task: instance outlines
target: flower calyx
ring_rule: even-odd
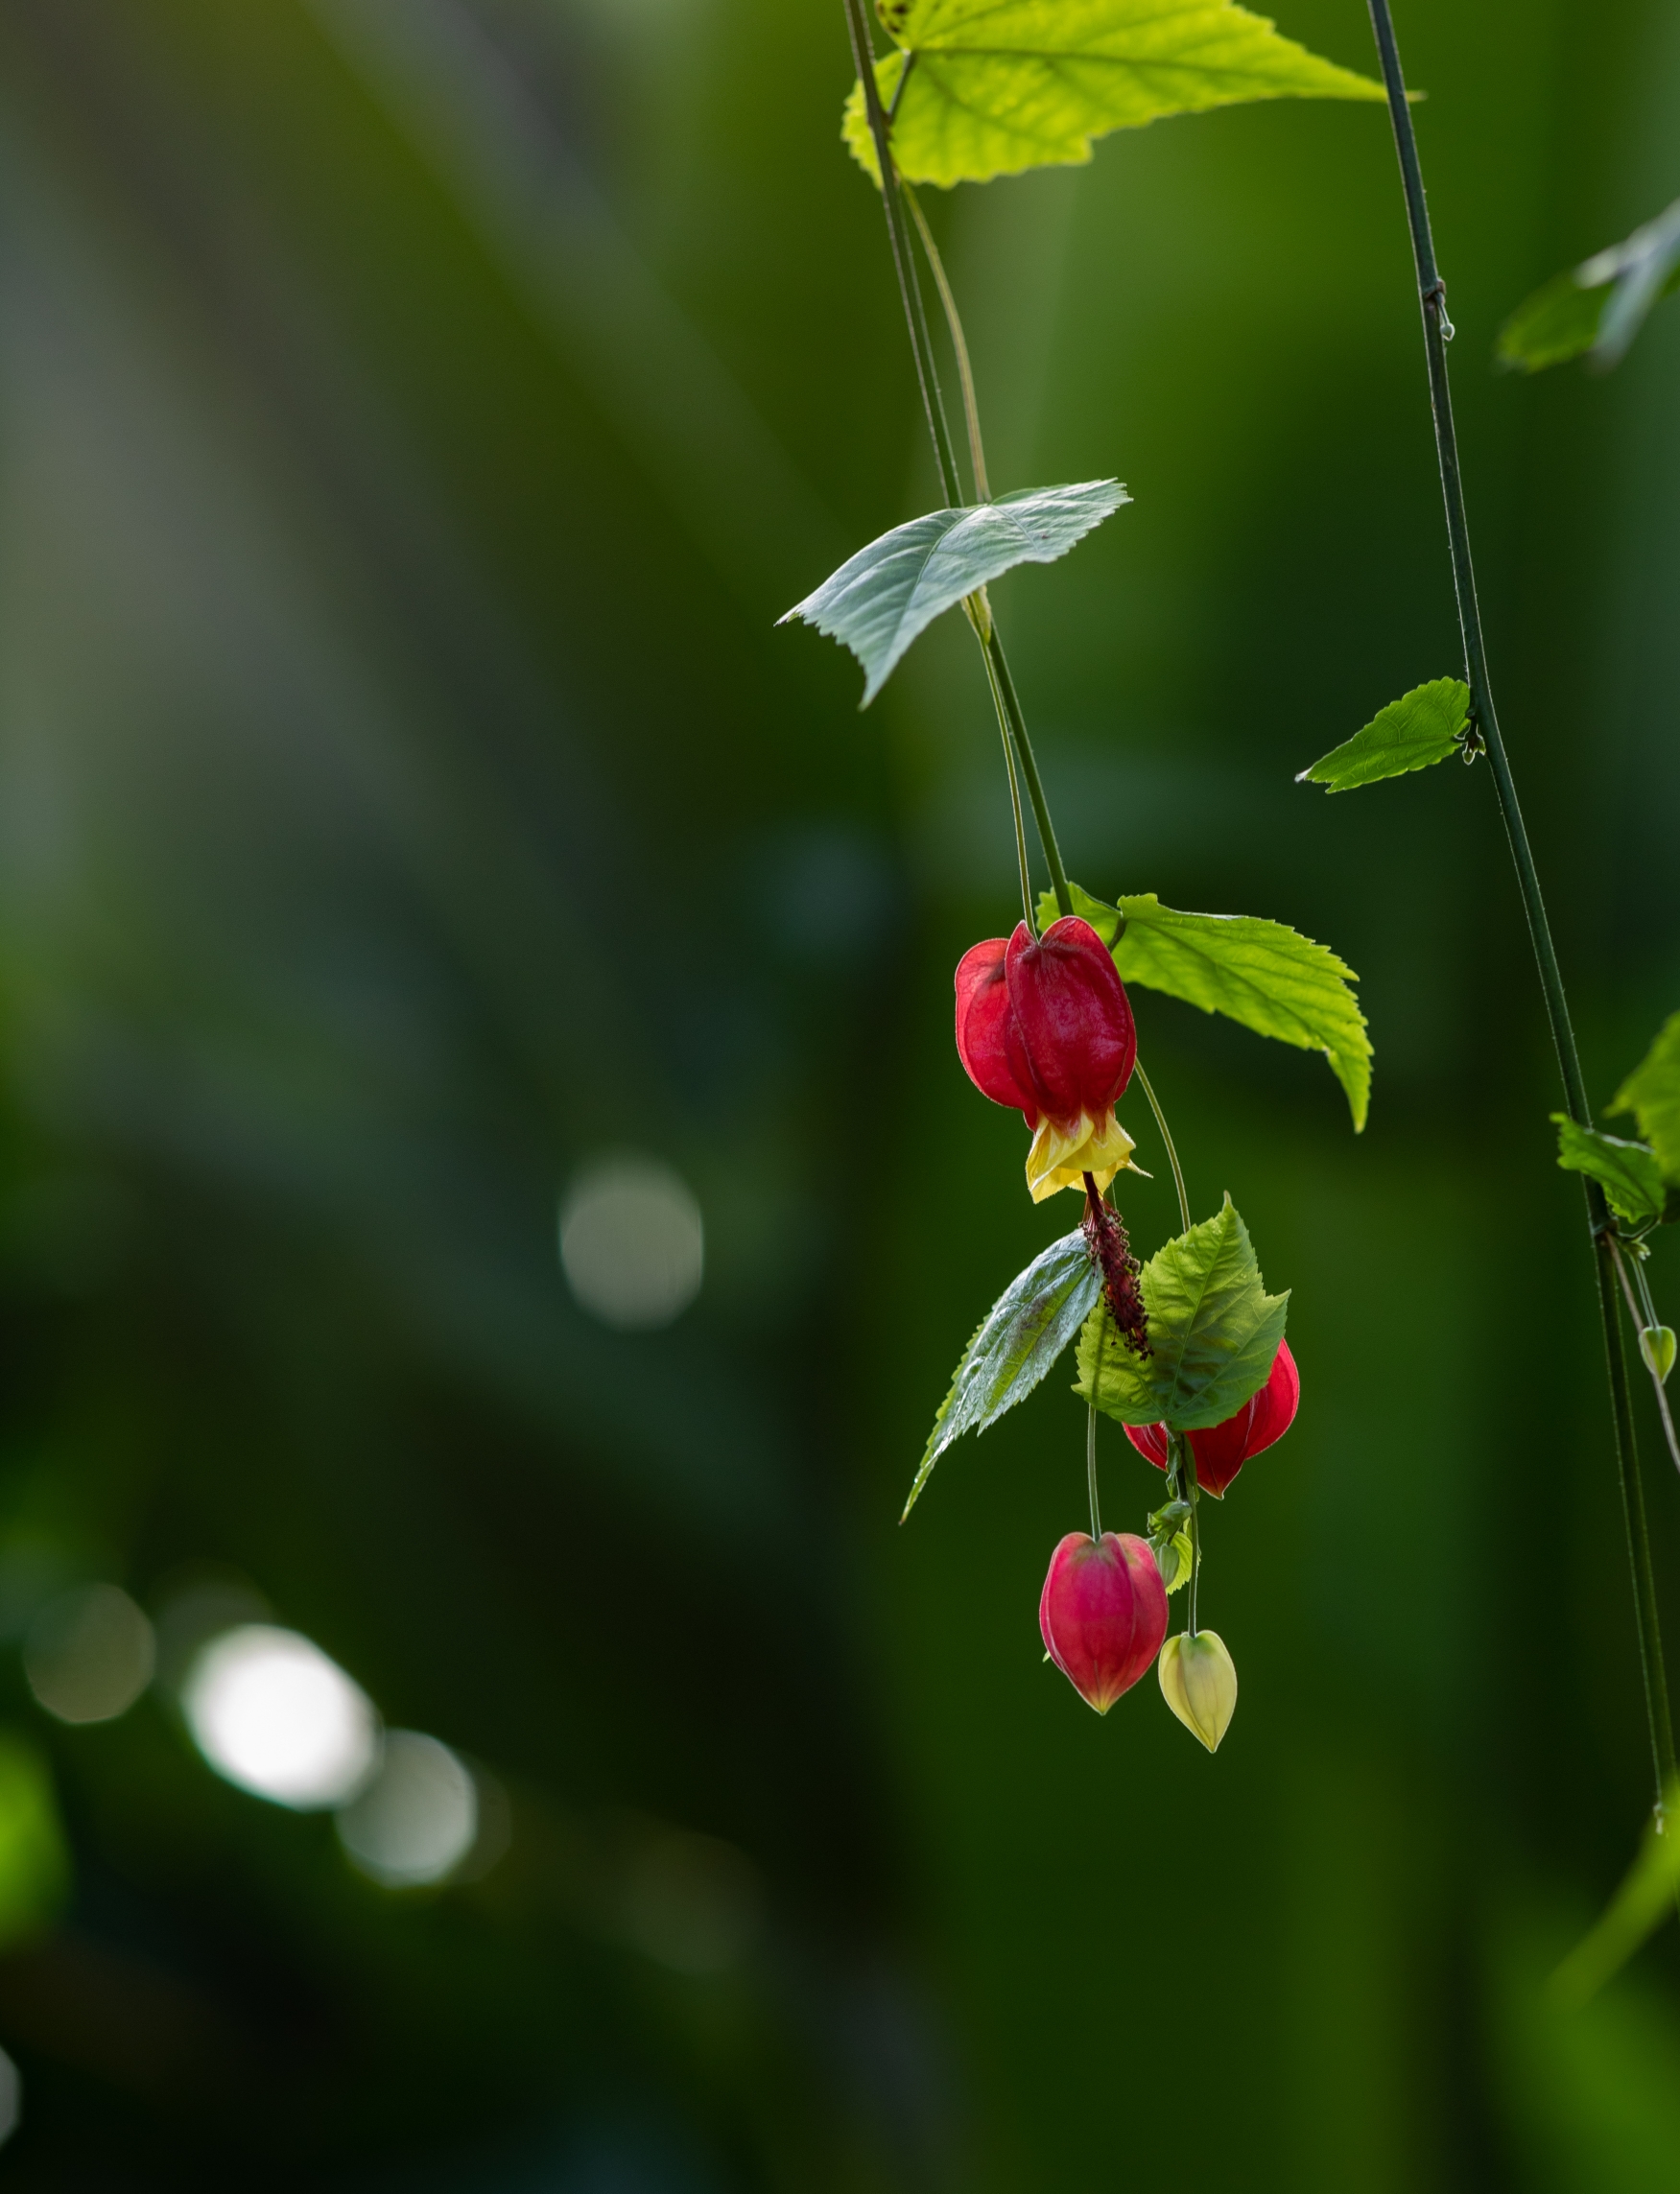
[[[1230,1654],[1217,1632],[1181,1632],[1167,1640],[1159,1657],[1158,1675],[1162,1693],[1171,1710],[1193,1733],[1210,1753],[1217,1751],[1234,1714],[1238,1692],[1237,1675]]]
[[[1020,1109],[1033,1139],[1027,1165],[1028,1187],[1035,1202],[1093,1176],[1101,1190],[1131,1159],[1133,1144],[1113,1111],[1129,1081],[1136,1059],[1136,1033],[1130,1004],[1109,951],[1090,924],[1071,915],[1052,923],[1040,938],[1022,921],[1008,939],[986,939],[966,952],[956,972],[956,1040],[963,1067],[978,1088],[994,1102]]]
[[[1150,1545],[1135,1535],[1105,1532],[1099,1542],[1080,1532],[1066,1534],[1053,1552],[1039,1603],[1040,1630],[1048,1654],[1090,1706],[1102,1715],[1145,1672],[1160,1651],[1168,1621],[1167,1592]]]

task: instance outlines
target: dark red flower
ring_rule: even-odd
[[[1273,1444],[1290,1427],[1298,1409],[1300,1385],[1297,1366],[1286,1340],[1281,1342],[1266,1383],[1233,1415],[1215,1427],[1186,1433],[1194,1452],[1198,1487],[1217,1496],[1222,1495],[1245,1462]],[[1145,1427],[1124,1427],[1131,1445],[1159,1468],[1166,1470],[1169,1458],[1169,1434],[1164,1424]]]
[[[1153,1663],[1166,1636],[1169,1599],[1153,1554],[1145,1539],[1106,1531],[1099,1543],[1077,1531],[1062,1538],[1052,1558],[1041,1597],[1040,1627],[1047,1652],[1090,1705],[1101,1714]]]
[[[1035,939],[1024,921],[1009,939],[990,939],[970,949],[956,970],[956,1035],[960,1058],[973,1082],[993,1101],[1021,1110],[1035,1139],[1028,1161],[1028,1182],[1035,1202],[1063,1187],[1080,1187],[1088,1170],[1102,1189],[1129,1160],[1132,1145],[1112,1111],[1132,1075],[1137,1037],[1128,1000],[1110,953],[1088,922],[1065,916]]]

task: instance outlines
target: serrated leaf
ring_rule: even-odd
[[[866,670],[863,706],[868,706],[911,644],[938,615],[992,579],[1021,564],[1055,561],[1129,498],[1118,481],[1106,480],[1024,491],[988,504],[937,510],[900,526],[865,547],[777,622],[802,619],[848,647]]]
[[[1680,289],[1680,201],[1624,240],[1545,284],[1519,306],[1501,330],[1495,350],[1499,364],[1530,373],[1590,352],[1594,364],[1604,369],[1620,362],[1656,300]]]
[[[1643,1138],[1652,1146],[1666,1181],[1680,1186],[1680,1012],[1675,1012],[1664,1026],[1643,1063],[1626,1078],[1607,1110],[1613,1115],[1632,1111]]]
[[[1329,949],[1281,924],[1258,918],[1178,911],[1163,906],[1154,893],[1123,897],[1115,908],[1072,885],[1075,910],[1110,942],[1122,979],[1170,994],[1210,1012],[1219,1012],[1261,1034],[1300,1048],[1323,1051],[1348,1098],[1356,1131],[1362,1130],[1367,1117],[1373,1051],[1352,985],[1359,978]],[[1058,908],[1052,893],[1039,900],[1040,926],[1055,918]],[[1125,926],[1117,946],[1111,941],[1122,915]]]
[[[1654,1151],[1645,1144],[1613,1137],[1595,1129],[1582,1128],[1565,1114],[1556,1113],[1550,1116],[1558,1128],[1558,1166],[1597,1179],[1616,1216],[1635,1225],[1661,1217],[1666,1199],[1662,1169]]]
[[[895,46],[875,67],[881,98],[890,111],[904,68],[912,69],[893,120],[891,151],[906,179],[947,186],[1052,164],[1081,164],[1090,158],[1093,140],[1114,130],[1230,104],[1286,97],[1383,101],[1382,84],[1321,59],[1278,33],[1270,21],[1237,6],[1211,0],[878,0],[878,13]],[[861,84],[854,84],[841,130],[854,157],[880,181]]]
[[[1302,772],[1295,781],[1323,784],[1334,793],[1423,768],[1461,751],[1460,739],[1469,723],[1470,688],[1457,678],[1442,678],[1419,686],[1382,709],[1365,727]]]
[[[967,1430],[982,1432],[1041,1381],[1083,1323],[1100,1291],[1100,1278],[1078,1230],[1049,1245],[1010,1285],[992,1307],[964,1352],[935,1422],[903,1513],[908,1517],[941,1453]]]
[[[1078,1346],[1079,1394],[1121,1422],[1135,1425],[1163,1423],[1175,1431],[1197,1429],[1222,1423],[1265,1384],[1286,1330],[1288,1295],[1267,1297],[1247,1231],[1227,1195],[1219,1214],[1166,1244],[1144,1265],[1140,1278],[1151,1355],[1141,1358],[1125,1349],[1106,1306],[1100,1301],[1084,1324]]]

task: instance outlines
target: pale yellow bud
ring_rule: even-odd
[[[1168,1639],[1159,1656],[1158,1672],[1162,1693],[1173,1714],[1212,1752],[1216,1752],[1230,1723],[1237,1703],[1238,1684],[1234,1663],[1220,1638],[1209,1630],[1195,1634],[1178,1633]]]
[[[1676,1338],[1673,1330],[1666,1326],[1655,1326],[1642,1331],[1639,1337],[1640,1350],[1645,1362],[1659,1381],[1666,1382],[1676,1361]]]

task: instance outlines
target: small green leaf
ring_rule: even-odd
[[[908,180],[948,186],[1042,166],[1088,162],[1094,138],[1165,116],[1243,102],[1287,97],[1383,101],[1382,84],[1331,63],[1277,33],[1270,20],[1220,0],[877,0],[877,12],[896,48],[875,65],[879,91],[889,111],[906,67],[912,70],[893,119],[892,151],[898,170]],[[880,179],[861,85],[854,85],[841,127],[845,142],[875,181]]]
[[[911,644],[938,615],[989,581],[1024,562],[1053,562],[1129,498],[1118,481],[1106,480],[1024,491],[982,506],[939,509],[894,529],[862,550],[777,622],[802,619],[850,648],[866,671],[864,706],[867,707]]]
[[[1078,1230],[1051,1244],[1015,1280],[992,1307],[964,1352],[935,1422],[902,1516],[908,1517],[941,1453],[967,1430],[982,1431],[1041,1381],[1084,1321],[1100,1289],[1100,1277]]]
[[[1260,918],[1186,912],[1163,907],[1154,893],[1122,897],[1117,909],[1072,885],[1075,912],[1090,922],[1107,943],[1123,917],[1124,927],[1113,955],[1122,978],[1235,1020],[1258,1033],[1299,1048],[1323,1051],[1348,1098],[1356,1131],[1362,1130],[1367,1117],[1373,1051],[1352,985],[1359,978],[1329,949],[1282,925]],[[1053,895],[1045,892],[1037,905],[1041,929],[1059,911]]]
[[[1680,1186],[1680,1012],[1674,1013],[1663,1026],[1643,1063],[1626,1078],[1607,1110],[1613,1115],[1632,1111],[1643,1138],[1653,1147],[1665,1180]]]
[[[1596,1178],[1617,1216],[1634,1225],[1661,1217],[1665,1201],[1665,1191],[1661,1168],[1653,1150],[1645,1144],[1613,1137],[1595,1129],[1582,1128],[1563,1113],[1550,1115],[1558,1129],[1559,1166]]]
[[[1369,724],[1298,775],[1296,781],[1322,784],[1335,793],[1425,767],[1464,750],[1460,743],[1469,720],[1470,690],[1457,678],[1441,678],[1420,686],[1380,710]]]
[[[1500,365],[1529,373],[1591,351],[1593,363],[1603,369],[1620,362],[1657,299],[1680,290],[1680,201],[1676,201],[1657,219],[1531,294],[1502,327],[1495,352]]]
[[[1193,1545],[1188,1535],[1182,1532],[1171,1536],[1150,1540],[1165,1589],[1170,1595],[1189,1583],[1194,1562]]]
[[[1661,1217],[1667,1196],[1661,1168],[1653,1150],[1644,1143],[1618,1138],[1595,1129],[1582,1128],[1563,1113],[1550,1115],[1558,1131],[1558,1167],[1585,1174],[1598,1182],[1615,1215],[1633,1225]]]
[[[1164,1245],[1142,1268],[1140,1286],[1148,1318],[1149,1357],[1140,1357],[1125,1349],[1105,1304],[1098,1303],[1079,1334],[1077,1393],[1124,1424],[1163,1424],[1179,1432],[1221,1424],[1265,1385],[1285,1333],[1288,1295],[1267,1297],[1247,1231],[1227,1195],[1220,1214]]]

